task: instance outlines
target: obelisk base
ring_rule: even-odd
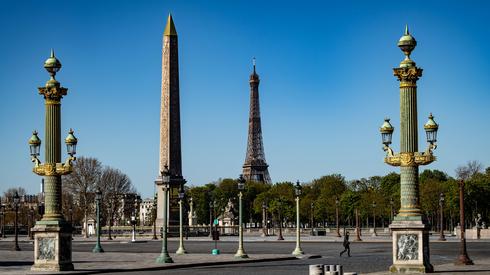
[[[31,268],[32,271],[70,271],[75,270],[72,261],[72,229],[70,225],[63,221],[44,221],[42,220],[37,222],[35,226],[32,230],[34,235],[34,264]]]
[[[429,230],[420,217],[407,217],[403,218],[397,217],[389,227],[392,231],[392,236],[393,240],[392,244],[393,248],[393,264],[390,268],[390,272],[395,273],[432,273],[434,269],[430,263],[429,240]]]

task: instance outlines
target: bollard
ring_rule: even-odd
[[[336,270],[334,271],[338,271],[339,275],[343,275],[343,269],[342,265],[336,265]]]
[[[323,265],[309,265],[309,275],[322,275],[324,274],[323,269]]]

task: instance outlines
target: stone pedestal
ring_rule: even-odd
[[[433,272],[433,267],[430,263],[429,242],[429,228],[421,221],[417,221],[403,220],[399,221],[395,220],[390,226],[391,231],[392,229],[393,264],[390,268],[390,272],[395,273],[429,273]]]
[[[32,230],[34,234],[34,264],[31,268],[32,271],[70,271],[75,269],[72,263],[72,229],[70,225],[63,221],[39,221]]]

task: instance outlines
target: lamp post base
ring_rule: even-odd
[[[300,247],[296,247],[294,251],[293,250],[292,255],[296,256],[300,256],[305,254],[304,253],[301,249]]]
[[[72,262],[72,230],[71,226],[62,220],[46,221],[41,220],[37,222],[32,231],[34,235],[34,264],[31,268],[32,271],[71,271],[75,269]]]
[[[175,262],[173,260],[168,253],[169,252],[162,252],[158,258],[156,259],[156,263],[171,263]]]
[[[183,255],[188,253],[187,252],[184,247],[180,246],[176,252],[175,254],[179,255]]]
[[[473,261],[465,254],[461,254],[463,255],[459,255],[455,263],[455,265],[474,265]]]
[[[243,249],[239,249],[234,256],[236,258],[249,258],[247,254],[245,253]]]
[[[429,241],[429,228],[425,225],[420,217],[414,217],[416,216],[397,219],[389,226],[392,231],[393,249],[393,264],[390,268],[390,272],[395,273],[431,273],[434,269],[430,262]]]
[[[104,251],[102,247],[98,244],[97,244],[92,251],[94,253],[104,253]]]

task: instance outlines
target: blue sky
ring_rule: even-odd
[[[394,149],[399,149],[399,100],[398,83],[391,70],[404,58],[396,44],[407,22],[418,44],[411,57],[425,72],[420,80],[418,98],[420,150],[426,149],[422,125],[431,111],[440,126],[437,154],[439,160],[426,168],[443,170],[454,176],[455,167],[475,159],[489,167],[490,150],[488,70],[490,64],[488,16],[489,5],[483,1],[413,1],[408,4],[400,1],[250,1],[1,1],[0,6],[0,78],[2,99],[0,103],[0,193],[12,186],[22,186],[32,193],[38,192],[40,178],[32,173],[27,141],[33,129],[39,129],[44,140],[44,103],[37,91],[49,78],[42,66],[52,47],[64,66],[56,78],[70,90],[62,102],[62,132],[64,137],[71,126],[79,139],[78,155],[97,157],[104,164],[120,169],[129,175],[138,191],[149,197],[153,191],[153,182],[158,172],[159,128],[162,36],[168,13],[172,12],[179,37],[183,172],[190,185],[201,185],[221,178],[239,176],[245,156],[248,121],[249,95],[248,77],[251,71],[253,57],[257,57],[257,71],[261,78],[260,93],[264,146],[273,182],[292,180],[308,181],[330,173],[341,173],[349,179],[385,174],[397,170],[384,164],[378,128],[386,115],[390,117],[395,128]]]

